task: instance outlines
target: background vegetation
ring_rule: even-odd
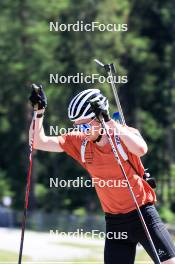
[[[96,57],[105,62],[114,62],[120,75],[128,75],[128,83],[120,86],[120,96],[128,125],[139,128],[149,146],[149,152],[144,158],[145,167],[149,167],[152,174],[157,180],[158,186],[156,191],[163,218],[169,221],[174,220],[175,206],[175,154],[174,150],[175,142],[175,66],[174,62],[175,54],[175,0],[164,1],[160,0],[125,0],[121,1],[111,0],[61,1],[36,0],[0,0],[0,86],[0,140],[1,144],[0,155],[0,201],[2,202],[4,196],[12,196],[12,207],[16,209],[22,209],[24,197],[28,159],[28,131],[32,115],[32,110],[28,102],[30,91],[29,85],[34,82],[43,83],[48,99],[48,106],[44,121],[46,132],[49,133],[49,125],[69,126],[70,124],[67,119],[67,106],[70,98],[80,90],[93,87],[89,84],[49,84],[49,73],[56,73],[63,75],[73,75],[80,71],[85,74],[100,73],[93,61]],[[78,176],[89,176],[72,159],[63,154],[35,152],[30,203],[30,210],[39,209],[45,211],[57,211],[61,209],[79,213],[92,213],[101,210],[94,189],[49,189],[49,177],[59,177],[63,179],[74,179]],[[128,32],[49,32],[49,21],[57,21],[64,23],[74,23],[78,20],[86,22],[97,21],[104,23],[128,23]],[[111,106],[111,112],[115,110],[115,103],[109,85],[96,83],[94,86],[103,90],[110,100]]]

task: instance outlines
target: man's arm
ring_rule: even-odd
[[[124,144],[125,144],[129,151],[139,157],[144,155],[147,151],[147,144],[139,134],[139,131],[137,134],[133,133],[134,127],[133,129],[126,126],[120,125],[122,124],[117,124],[115,121],[110,118],[109,110],[109,106],[107,98],[104,98],[105,100],[100,101],[98,97],[96,100],[93,100],[89,103],[91,103],[91,107],[97,118],[100,122],[100,117],[102,116],[109,127],[113,129],[119,136]]]
[[[35,125],[34,141],[33,144],[34,149],[53,152],[63,152],[63,150],[60,145],[60,144],[64,144],[64,138],[60,136],[56,137],[46,136],[44,131],[43,124],[43,116],[41,117],[36,118]],[[37,114],[44,114],[45,109],[47,106],[47,98],[41,84],[32,84],[32,91],[30,96],[29,99],[34,109],[37,105],[38,112],[37,110]],[[29,143],[31,146],[31,142],[33,133],[33,121],[32,121],[29,132]]]
[[[115,124],[117,123],[113,120],[108,121],[108,125],[113,127],[116,128],[117,132],[118,135],[119,133],[119,136],[124,144],[125,144],[129,151],[139,157],[140,157],[146,154],[148,149],[146,142],[144,140],[140,134],[138,130],[130,127],[124,126],[120,124]]]
[[[61,136],[46,136],[44,131],[43,124],[43,117],[39,118],[36,118],[35,128],[34,141],[34,149],[46,151],[55,152],[63,152],[63,150],[60,145],[60,143],[63,144],[64,142],[64,138]],[[32,135],[33,131],[32,126],[33,121],[32,121],[29,132],[29,145],[31,142]],[[37,114],[44,113],[44,109],[40,110],[38,110]]]

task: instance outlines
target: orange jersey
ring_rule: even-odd
[[[126,213],[135,209],[136,209],[125,179],[117,162],[112,151],[110,144],[106,144],[105,146],[101,147],[94,143],[90,141],[87,144],[85,152],[85,157],[86,163],[82,162],[81,155],[81,146],[85,136],[78,134],[74,132],[65,135],[65,143],[61,145],[62,149],[69,155],[76,160],[88,171],[95,183],[95,187],[96,191],[101,203],[104,212],[115,214],[122,213]],[[122,146],[130,161],[134,166],[134,167],[139,174],[138,176],[137,174],[127,161],[122,158],[119,152],[118,153],[130,183],[130,184],[138,202],[139,206],[143,205],[149,202],[153,203],[157,199],[153,190],[145,180],[143,180],[144,169],[142,164],[139,158],[135,155],[128,151],[127,147],[121,142]],[[106,182],[105,186],[97,183],[98,181],[97,179],[102,182]]]

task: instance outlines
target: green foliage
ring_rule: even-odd
[[[43,184],[39,183],[35,185],[35,195],[38,207],[42,207],[43,205],[46,201],[46,199],[45,199],[48,192],[48,188],[46,188]]]
[[[87,213],[85,209],[86,208],[78,208],[74,210],[73,213],[78,216],[85,216]]]
[[[159,210],[160,215],[162,220],[167,223],[171,223],[174,224],[175,218],[175,216],[169,208],[168,206],[164,207],[166,206],[162,206]]]
[[[13,195],[10,189],[9,181],[7,180],[5,172],[0,170],[0,202],[2,202],[3,197],[7,196],[12,197]]]
[[[72,75],[81,72],[85,74],[99,73],[104,74],[93,61],[94,57],[106,62],[114,62],[120,75],[128,75],[128,83],[120,86],[119,93],[128,125],[134,126],[140,129],[148,144],[150,152],[144,159],[145,167],[150,167],[153,175],[158,179],[161,187],[157,195],[165,202],[169,199],[168,203],[174,202],[171,191],[174,180],[174,170],[172,166],[175,162],[175,154],[173,150],[175,143],[175,71],[174,60],[175,56],[174,7],[172,1],[168,0],[163,2],[158,0],[141,1],[131,0],[116,1],[100,0],[72,1],[68,0],[64,1],[2,0],[0,4],[0,35],[0,82],[1,86],[0,93],[0,122],[1,156],[0,167],[3,173],[0,177],[0,198],[10,191],[14,194],[13,206],[20,209],[23,205],[28,161],[28,131],[31,118],[31,108],[28,103],[28,97],[30,93],[29,85],[33,82],[40,82],[44,85],[48,99],[48,106],[44,123],[47,134],[49,133],[49,125],[68,126],[67,115],[67,105],[72,96],[83,89],[92,87],[91,84],[49,84],[49,74]],[[38,152],[35,156],[32,184],[32,192],[31,207],[36,206],[48,211],[62,209],[82,211],[81,209],[97,211],[100,207],[94,190],[49,189],[49,177],[59,177],[63,179],[74,179],[78,176],[87,176],[83,169],[64,154],[42,153]],[[57,21],[64,23],[74,23],[79,20],[88,23],[95,21],[102,23],[128,23],[128,32],[49,32],[49,21]],[[112,112],[116,110],[114,99],[108,84],[94,83],[93,87],[100,88],[110,100]],[[164,197],[164,179],[166,183],[166,197]]]

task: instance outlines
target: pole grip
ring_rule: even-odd
[[[35,105],[34,106],[34,112],[38,111],[38,104],[37,104]]]

